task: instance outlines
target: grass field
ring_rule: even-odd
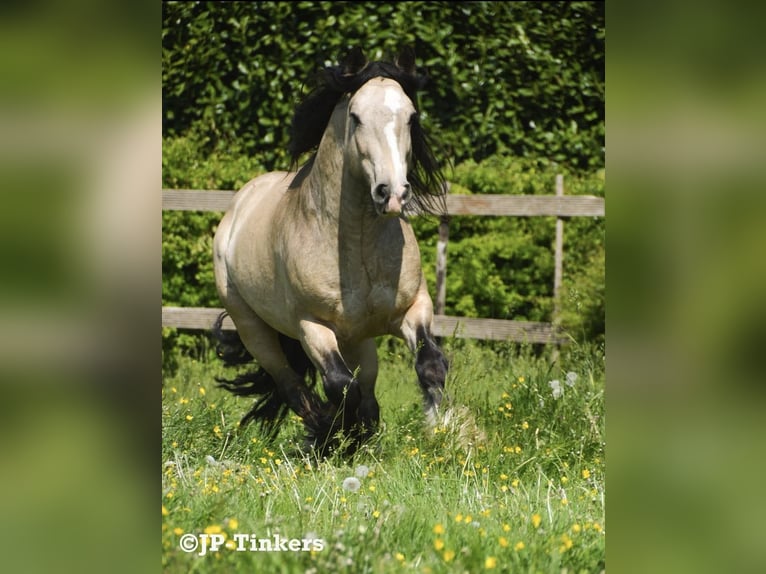
[[[237,421],[249,408],[252,399],[239,399],[216,387],[214,377],[225,372],[213,357],[198,362],[184,357],[163,384],[162,559],[164,572],[182,572],[379,573],[390,572],[600,572],[605,569],[604,438],[604,350],[574,346],[563,353],[559,367],[515,344],[491,349],[463,340],[448,340],[443,347],[452,364],[447,385],[454,417],[436,429],[426,430],[412,360],[403,345],[393,340],[381,344],[378,390],[382,421],[381,432],[351,459],[337,457],[320,462],[298,452],[302,429],[296,416],[289,419],[275,442],[267,444],[254,425],[239,430]]]

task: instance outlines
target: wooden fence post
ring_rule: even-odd
[[[563,233],[564,219],[559,216],[556,221],[555,247],[554,250],[554,283],[553,287],[554,305],[552,322],[557,329],[560,324],[560,315],[561,309],[560,300],[563,275]],[[563,174],[557,174],[555,180],[555,192],[557,197],[563,197],[564,193]],[[559,358],[559,353],[560,345],[557,341],[552,352],[552,361],[557,362]]]
[[[441,215],[438,231],[438,236],[436,256],[436,299],[434,309],[435,315],[444,315],[446,306],[446,282],[447,260],[447,247],[449,236],[449,215]]]

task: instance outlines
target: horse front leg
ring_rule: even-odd
[[[423,282],[417,298],[415,302],[406,313],[400,327],[400,334],[416,357],[415,368],[424,400],[424,409],[427,421],[430,426],[436,426],[438,411],[444,395],[445,382],[448,369],[448,361],[436,343],[432,333],[433,309],[432,303]]]
[[[361,400],[361,392],[359,383],[343,359],[334,331],[323,323],[312,319],[300,320],[300,340],[304,349],[321,375],[326,396],[336,409],[336,415],[330,425],[324,425],[320,428],[308,428],[314,443],[321,450],[325,450],[330,443],[331,436],[341,428],[347,431],[355,427],[358,422],[358,412]]]
[[[375,385],[378,373],[377,345],[374,338],[351,344],[345,344],[342,349],[343,356],[347,364],[353,371],[358,381],[361,394],[361,399],[358,412],[359,432],[360,441],[368,440],[378,428],[380,417],[379,405],[375,395]]]

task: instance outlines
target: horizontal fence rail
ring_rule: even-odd
[[[571,196],[497,195],[447,195],[447,211],[451,215],[504,216],[554,216],[558,217],[589,216],[601,217],[605,215],[604,198],[586,195]],[[162,210],[201,211],[225,211],[235,192],[218,190],[186,190],[164,189],[162,193]]]
[[[560,176],[557,180],[557,195],[447,195],[447,210],[450,216],[552,216],[558,218],[557,228],[565,218],[580,216],[603,217],[605,213],[605,203],[603,198],[588,195],[564,196]],[[435,302],[437,313],[434,317],[434,335],[441,337],[459,337],[560,345],[568,340],[553,323],[448,316],[439,313],[443,307],[443,293],[446,287],[446,243],[448,235],[448,218],[443,218],[440,227],[440,246],[443,261],[441,269],[442,283],[436,286],[440,295]],[[162,210],[224,212],[236,192],[227,190],[204,190],[162,189]],[[198,330],[209,330],[223,308],[184,307],[162,306],[162,326]],[[556,243],[558,267],[563,256],[563,247],[559,238]],[[234,330],[233,322],[227,316],[222,328]]]
[[[557,343],[564,342],[562,337],[550,323],[513,321],[494,319],[468,318],[434,315],[433,334],[442,337],[476,338],[498,340],[511,340],[526,341],[530,343]],[[224,308],[188,307],[180,307],[164,306],[162,310],[162,326],[198,330],[208,330]],[[223,330],[236,330],[230,317],[225,317],[222,326]]]

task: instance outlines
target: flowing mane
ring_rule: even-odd
[[[291,168],[295,168],[301,155],[306,152],[316,151],[335,107],[345,94],[353,94],[368,81],[377,77],[384,77],[396,81],[402,88],[417,110],[417,91],[423,88],[427,80],[426,76],[417,73],[414,63],[414,53],[410,50],[396,63],[380,61],[366,62],[360,49],[355,49],[340,65],[322,68],[315,79],[315,86],[295,110],[290,130],[290,141],[288,148],[291,158]],[[410,133],[412,148],[412,164],[407,175],[413,191],[413,199],[408,209],[409,213],[446,214],[445,191],[445,177],[431,149],[429,139],[424,132],[416,114],[410,125]]]

